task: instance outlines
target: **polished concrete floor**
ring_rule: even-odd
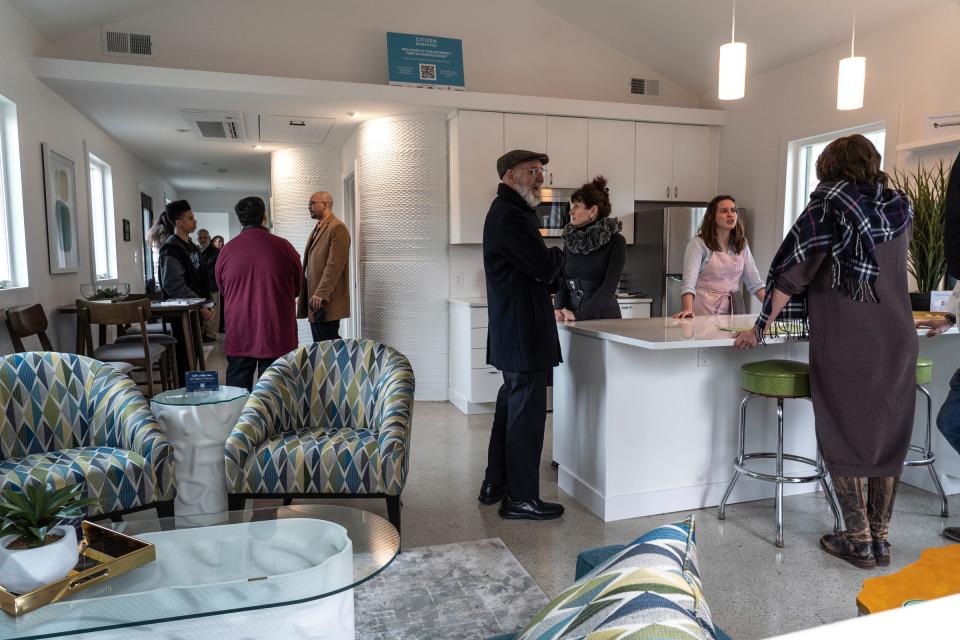
[[[940,519],[938,501],[933,495],[905,485],[900,488],[891,528],[893,565],[884,569],[860,570],[819,550],[818,537],[832,530],[832,517],[821,495],[811,494],[785,498],[785,549],[774,547],[773,485],[770,499],[728,506],[725,522],[717,521],[715,508],[696,510],[699,561],[706,594],[715,622],[735,639],[764,638],[857,616],[855,598],[865,578],[895,571],[916,560],[923,549],[948,543],[939,533],[947,523],[960,524],[960,518]],[[409,477],[403,496],[403,548],[499,537],[549,596],[557,595],[573,581],[576,553],[585,548],[627,542],[656,526],[686,516],[688,511],[605,523],[558,489],[555,472],[550,465],[551,446],[549,424],[541,467],[542,498],[563,503],[567,511],[560,520],[545,522],[505,521],[498,517],[496,506],[483,506],[475,500],[484,469],[491,415],[465,416],[447,402],[416,402],[414,414]],[[342,503],[387,515],[383,500],[351,500]],[[208,363],[211,367],[224,366],[219,346]],[[952,498],[949,506],[960,516],[960,499]]]

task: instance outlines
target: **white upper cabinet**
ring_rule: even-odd
[[[708,201],[716,195],[718,144],[717,129],[713,127],[673,125],[673,155],[674,199],[682,201]]]
[[[709,201],[715,194],[716,184],[718,142],[716,127],[646,123],[636,123],[636,136],[635,196],[637,200]]]
[[[504,114],[503,152],[519,149],[543,153],[547,153],[547,117],[539,115],[515,114]]]
[[[491,203],[496,196],[498,181],[496,170],[496,160],[504,153],[504,117],[502,113],[467,111],[462,111],[448,121],[448,134],[450,173],[450,242],[454,244],[471,243],[481,243],[485,217]]]
[[[636,123],[635,152],[635,196],[637,200],[667,200],[672,196],[673,178],[673,126],[653,123]]]
[[[599,174],[607,178],[612,208],[611,215],[620,219],[622,223],[622,232],[628,244],[634,243],[634,179],[635,173],[634,150],[635,123],[628,121],[602,120],[589,120],[588,149],[587,160],[589,181]]]
[[[584,118],[564,117],[547,117],[547,138],[546,152],[550,158],[545,185],[549,187],[578,188],[588,181],[588,120]]]

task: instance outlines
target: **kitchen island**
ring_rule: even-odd
[[[769,359],[808,360],[808,343],[795,339],[769,338],[767,344],[748,351],[735,351],[732,329],[753,326],[752,314],[676,320],[669,318],[603,320],[558,324],[564,362],[554,370],[553,407],[553,458],[559,465],[559,486],[605,521],[609,521],[718,505],[732,475],[737,443],[736,428],[741,398],[740,368],[744,363]],[[927,386],[934,400],[934,418],[946,395],[948,381],[960,362],[960,345],[955,328],[940,336],[920,339],[920,355],[934,360],[933,382]],[[785,401],[785,451],[814,459],[816,452],[812,405],[805,399]],[[751,403],[747,417],[747,451],[776,451],[776,401],[759,399]],[[947,493],[960,493],[960,458],[933,427],[937,470]],[[729,501],[733,503],[773,497],[774,484],[741,477]],[[933,491],[927,469],[912,468],[904,472],[903,481]],[[913,442],[922,442],[926,406],[919,395]],[[819,490],[817,483],[784,486],[785,495]],[[823,501],[824,523],[833,522],[826,501]],[[931,512],[939,513],[938,498],[931,493]],[[798,464],[786,462],[786,473],[800,471]]]

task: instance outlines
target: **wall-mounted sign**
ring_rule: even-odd
[[[457,39],[387,32],[388,60],[388,79],[390,85],[423,87],[438,89],[465,90],[462,50],[462,41]]]

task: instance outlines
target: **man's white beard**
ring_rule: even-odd
[[[541,202],[540,196],[535,194],[532,187],[524,187],[520,185],[516,185],[514,188],[517,192],[531,208],[536,208]]]

